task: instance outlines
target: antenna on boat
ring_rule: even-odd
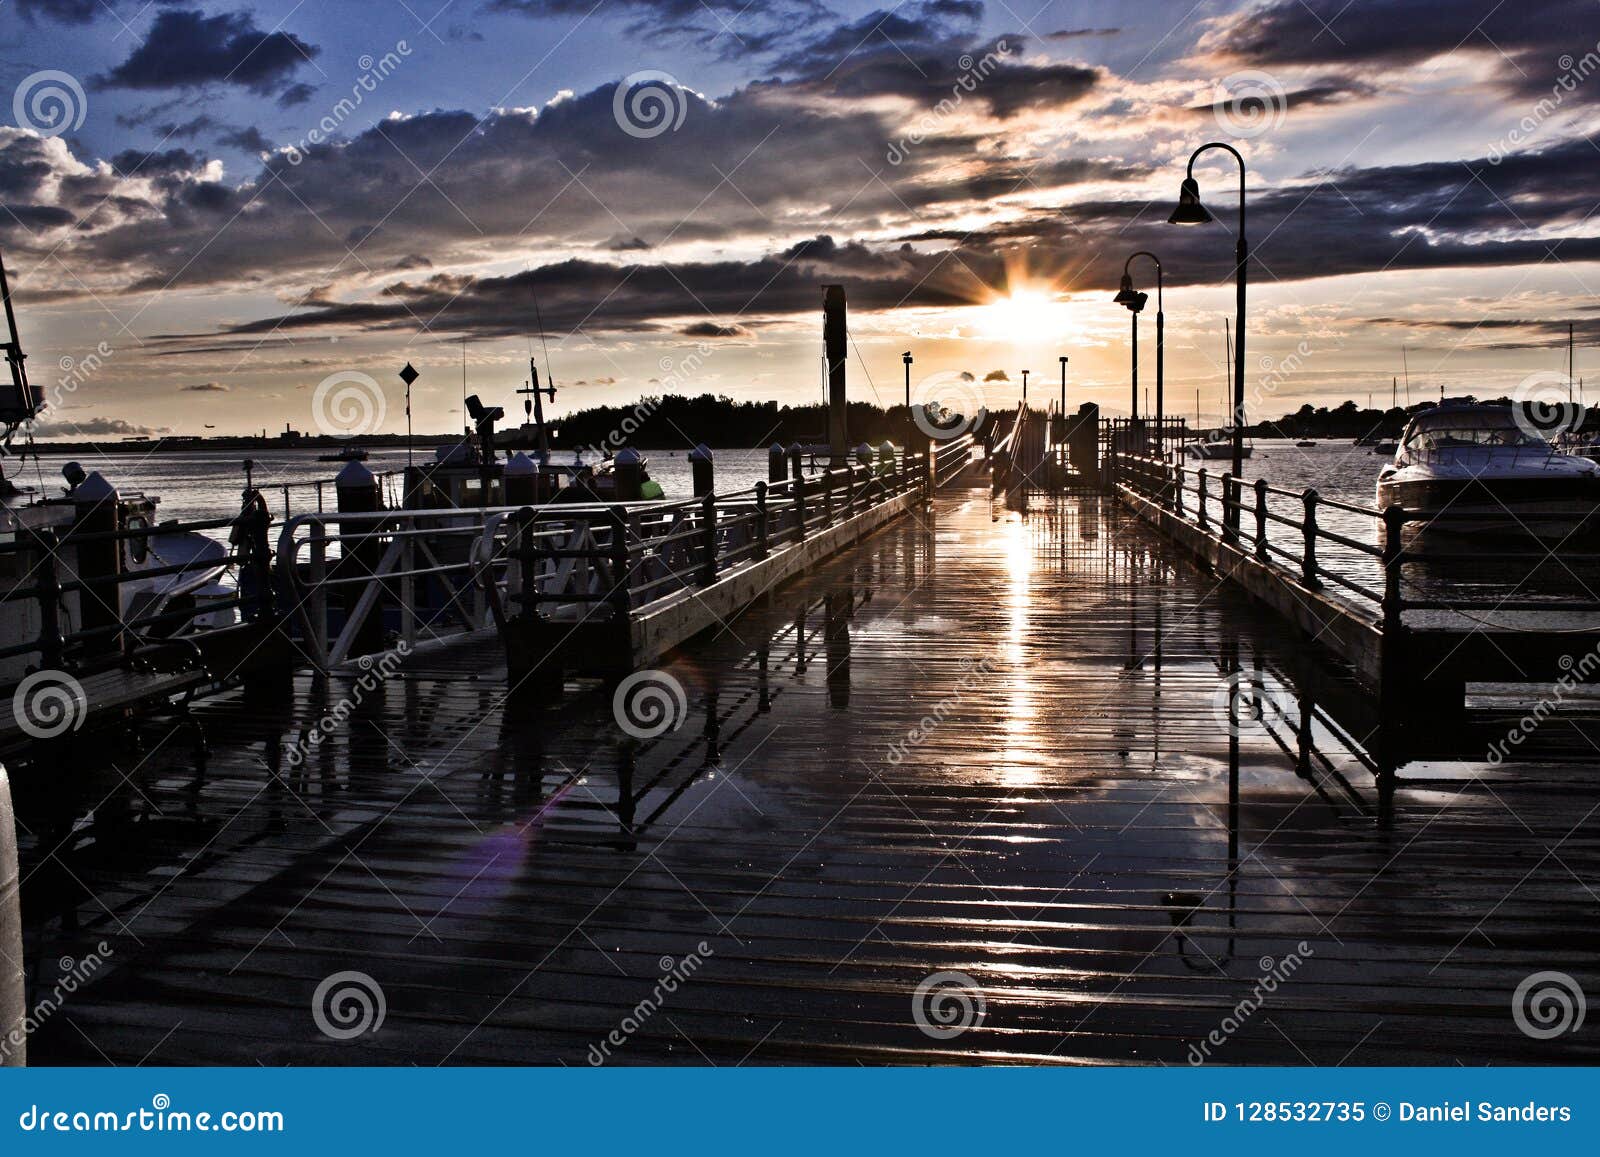
[[[1409,375],[1406,348],[1403,342],[1402,349],[1402,355],[1403,371],[1407,385],[1407,390],[1408,408],[1410,404]]]
[[[8,329],[8,340],[0,344],[10,369],[11,393],[0,398],[0,422],[3,426],[3,432],[0,436],[0,452],[8,451],[13,435],[20,424],[33,418],[44,407],[42,390],[32,387],[27,380],[25,358],[17,328],[9,286],[3,263],[0,259],[0,296]]]
[[[546,386],[540,386],[538,370],[529,341],[529,358],[530,378],[527,384],[517,393],[524,395],[525,416],[531,416],[535,426],[538,444],[537,448],[542,461],[548,461],[550,452],[549,437],[543,414],[542,399],[546,394],[554,405],[556,389],[549,367],[548,349],[536,290],[532,290],[537,325],[546,364]]]
[[[1569,320],[1568,352],[1569,405],[1573,400],[1574,364],[1574,325]]]

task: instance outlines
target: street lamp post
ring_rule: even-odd
[[[902,356],[904,367],[905,387],[906,422],[904,448],[902,457],[909,462],[914,433],[916,428],[911,409],[911,367],[913,363],[913,357],[910,351],[905,351]]]
[[[1197,182],[1193,176],[1194,162],[1201,154],[1211,149],[1221,149],[1233,156],[1239,167],[1239,222],[1236,243],[1235,281],[1236,285],[1236,303],[1234,364],[1234,409],[1232,427],[1232,473],[1236,495],[1240,484],[1243,456],[1242,428],[1245,418],[1244,382],[1246,302],[1248,247],[1246,237],[1246,205],[1245,201],[1246,167],[1242,155],[1232,146],[1223,142],[1208,142],[1195,150],[1189,159],[1186,176],[1181,185],[1179,202],[1169,218],[1169,223],[1185,225],[1210,223],[1213,218],[1200,202]],[[1239,523],[1238,504],[1236,500],[1225,513],[1235,530]]]
[[[1131,262],[1138,257],[1147,257],[1154,263],[1157,274],[1157,340],[1155,418],[1160,456],[1164,456],[1164,438],[1162,425],[1164,418],[1164,318],[1163,267],[1156,255],[1148,251],[1136,251],[1127,258],[1119,291],[1113,300],[1135,311],[1134,321],[1136,338],[1137,312],[1135,306],[1142,309],[1147,296],[1134,290],[1130,272]],[[1137,387],[1135,349],[1135,392]]]

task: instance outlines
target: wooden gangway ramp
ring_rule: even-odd
[[[978,492],[952,492],[873,535],[660,663],[660,686],[684,690],[675,728],[641,739],[622,730],[605,686],[572,682],[560,702],[531,708],[509,702],[500,651],[473,641],[413,653],[350,706],[362,667],[221,694],[194,705],[210,749],[154,726],[111,767],[65,768],[21,784],[23,908],[34,993],[103,941],[105,964],[38,1027],[31,1063],[1064,1063],[1528,1063],[1597,1061],[1593,1031],[1529,1036],[1512,1011],[1519,984],[1548,969],[1600,993],[1600,780],[1592,772],[1596,720],[1569,704],[1500,764],[1482,755],[1522,710],[1482,708],[1450,737],[1457,754],[1386,768],[1374,755],[1382,726],[1353,677],[1327,665],[1235,589],[1208,576],[1109,498],[1036,498],[1024,518]],[[316,1003],[357,973],[382,992],[382,1023],[346,1037]]]

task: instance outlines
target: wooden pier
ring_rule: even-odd
[[[1501,764],[1482,755],[1516,723],[1521,707],[1477,707],[1440,739],[1442,755],[1395,767],[1380,714],[1355,673],[1321,660],[1239,587],[1199,571],[1186,552],[1107,495],[1035,495],[1025,516],[971,489],[944,492],[669,654],[657,669],[683,690],[685,709],[655,736],[622,728],[606,684],[574,677],[558,707],[512,701],[502,654],[475,636],[413,652],[381,680],[354,664],[200,699],[192,709],[206,740],[149,722],[142,747],[101,765],[18,779],[27,949],[36,992],[102,940],[107,962],[30,1040],[30,1063],[566,1063],[1010,1062],[1225,1063],[1596,1063],[1592,1031],[1539,1040],[1517,1029],[1512,997],[1529,974],[1556,967],[1599,992],[1597,718],[1569,705]],[[323,1031],[313,1010],[320,985],[358,971],[382,989],[382,1026],[342,1039]],[[929,1001],[942,984],[967,1024],[952,1034]],[[1261,717],[1238,724],[1241,692]]]

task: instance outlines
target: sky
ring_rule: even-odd
[[[1166,223],[1192,151],[1222,141],[1245,158],[1249,285],[1246,376],[1252,417],[1354,399],[1507,393],[1566,372],[1569,323],[1582,375],[1600,335],[1600,0],[908,1],[893,5],[810,0],[0,0],[0,237],[31,375],[50,401],[38,437],[406,429],[400,367],[413,363],[416,430],[457,430],[463,386],[515,416],[531,353],[556,381],[556,413],[668,391],[798,403],[822,398],[822,286],[843,284],[850,306],[849,396],[888,405],[903,399],[902,351],[913,353],[913,397],[1015,405],[1023,371],[1053,399],[1066,355],[1068,401],[1128,412],[1131,314],[1111,301],[1130,254],[1153,251],[1162,265],[1167,409],[1218,421],[1225,389],[1224,321],[1233,319],[1239,168],[1223,150],[1207,150],[1193,170],[1214,223],[1183,228]],[[1156,266],[1138,257],[1131,275],[1151,298],[1140,324],[1140,391],[1154,390]]]

